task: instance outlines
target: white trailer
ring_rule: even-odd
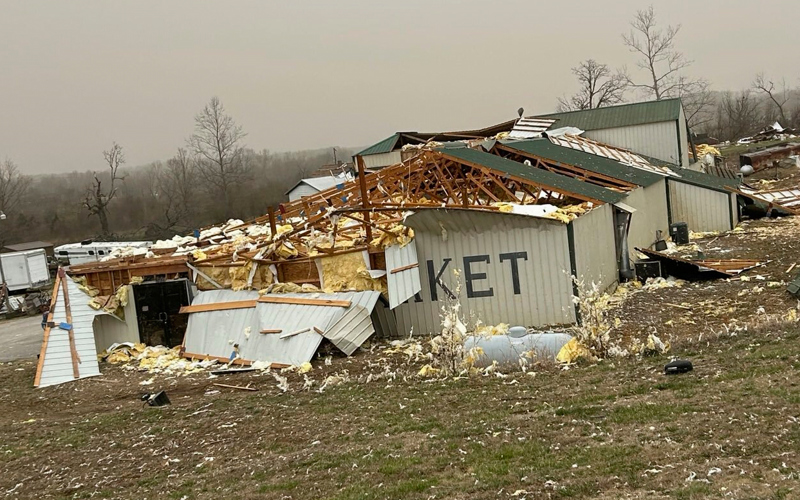
[[[40,287],[50,282],[50,276],[47,261],[46,253],[44,249],[7,253],[0,254],[0,269],[2,272],[2,278],[5,282],[9,291],[23,290]]]
[[[131,242],[102,242],[72,243],[59,246],[54,249],[56,258],[66,264],[73,265],[100,261],[110,255],[114,250],[127,247],[146,249],[153,244],[149,241],[133,241]]]

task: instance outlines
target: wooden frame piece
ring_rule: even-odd
[[[237,301],[213,303],[207,304],[183,306],[179,311],[180,314],[206,312],[223,310],[240,309],[252,308],[256,307],[257,301],[255,300],[248,300],[244,301]]]
[[[287,297],[271,295],[260,296],[257,302],[262,303],[269,303],[316,306],[325,306],[349,308],[353,302],[346,300],[320,299],[296,297]]]

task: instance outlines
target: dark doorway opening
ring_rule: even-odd
[[[188,315],[179,313],[180,308],[191,303],[191,294],[188,280],[182,279],[177,280],[154,282],[146,282],[133,286],[140,340],[147,345],[161,345],[172,347],[182,344],[188,321]]]

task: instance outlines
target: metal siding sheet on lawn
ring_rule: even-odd
[[[324,332],[345,314],[347,308],[293,304],[259,303],[255,308],[212,311],[190,314],[186,338],[186,351],[195,354],[229,357],[233,349],[233,344],[239,344],[239,355],[244,360],[298,365],[311,360],[323,337],[312,329],[316,327]],[[380,292],[347,292],[332,294],[279,294],[283,297],[312,298],[352,301],[351,308],[355,306],[372,309]],[[213,290],[198,293],[191,305],[196,305],[244,300],[256,300],[259,292],[251,291]],[[260,334],[261,329],[281,330],[280,333]],[[281,339],[282,335],[297,332],[306,329],[312,330]]]
[[[349,356],[372,335],[375,331],[370,315],[370,311],[364,307],[355,305],[349,308],[341,318],[325,332],[324,337],[331,341],[335,346]]]
[[[422,279],[421,302],[410,300],[395,309],[400,336],[407,336],[412,330],[415,335],[435,333],[441,329],[440,312],[446,296],[441,287],[436,286],[438,301],[431,298],[431,279],[428,275],[428,260],[432,261],[434,273],[438,273],[445,258],[452,259],[440,279],[454,292],[457,282],[452,269],[460,269],[462,315],[470,323],[480,320],[486,324],[509,323],[513,325],[536,326],[575,322],[574,313],[566,225],[556,221],[512,214],[454,210],[425,210],[408,217],[405,223],[414,229]],[[466,274],[464,267],[464,257],[488,256],[489,262],[478,260],[471,264],[473,274],[486,273],[486,279],[473,279],[474,291],[492,291],[492,297],[467,297]],[[500,253],[525,252],[528,260],[518,259],[519,294],[515,293],[510,260],[500,261]],[[442,227],[447,234],[444,240]]]
[[[577,275],[578,281],[583,283],[587,287],[594,283],[598,284],[601,290],[605,290],[614,283],[618,281],[618,271],[614,230],[613,209],[610,205],[604,205],[572,221],[574,232]]]
[[[78,366],[80,378],[100,375],[94,338],[93,323],[95,316],[102,315],[107,313],[92,309],[88,304],[91,298],[79,289],[78,285],[70,278],[66,277],[67,286],[69,297],[76,351],[80,360]],[[69,342],[69,332],[56,327],[51,329],[43,363],[39,387],[54,385],[75,380],[73,372]],[[59,287],[58,298],[53,313],[53,321],[57,324],[67,321],[63,290]]]
[[[407,269],[396,273],[392,273],[392,269],[397,269],[414,264],[418,264],[418,260],[415,241],[412,241],[405,246],[393,245],[385,249],[385,254],[386,262],[388,291],[390,303],[390,309],[393,309],[407,300],[412,297],[421,290],[420,273],[419,267]]]
[[[724,231],[732,229],[730,221],[730,199],[729,194],[716,191],[673,180],[668,180],[669,186],[670,207],[673,222],[686,222],[690,231],[699,232]]]

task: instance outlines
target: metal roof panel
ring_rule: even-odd
[[[536,118],[544,118],[556,120],[554,127],[574,126],[587,131],[599,129],[615,128],[668,121],[676,121],[680,118],[681,102],[679,98],[626,104],[585,110],[537,115]]]
[[[524,165],[495,155],[472,149],[465,148],[463,149],[449,149],[438,152],[457,161],[461,160],[524,179],[548,189],[567,195],[577,195],[594,200],[610,203],[618,202],[625,198],[625,194],[587,183],[580,180]]]

